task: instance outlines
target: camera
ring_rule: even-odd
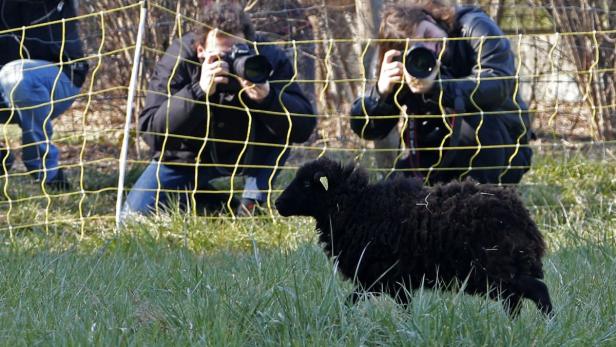
[[[427,78],[434,70],[437,64],[437,57],[433,51],[420,44],[415,44],[405,53],[405,70],[412,76],[419,79]],[[395,61],[402,61],[402,57],[396,57]]]
[[[222,60],[228,63],[230,73],[244,79],[256,84],[260,84],[266,82],[270,77],[274,69],[266,57],[262,55],[257,55],[255,51],[246,44],[236,44],[232,46],[231,51],[221,56]],[[217,91],[222,92],[237,92],[241,90],[241,86],[236,78],[230,77],[228,84],[218,84]]]

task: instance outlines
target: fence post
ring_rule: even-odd
[[[134,106],[135,92],[136,92],[142,49],[142,44],[145,27],[146,16],[147,12],[147,0],[142,0],[140,10],[140,18],[138,31],[136,41],[135,52],[133,58],[133,62],[127,100],[123,139],[119,162],[119,172],[116,207],[116,233],[120,231],[121,225],[121,214],[123,198],[124,183],[126,171],[126,164],[128,151],[130,128]]]

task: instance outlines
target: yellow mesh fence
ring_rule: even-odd
[[[180,5],[172,10],[152,1],[137,3],[70,18],[0,31],[0,35],[13,35],[20,38],[21,72],[29,74],[46,67],[58,68],[50,91],[51,101],[32,105],[16,105],[14,94],[20,82],[4,95],[9,106],[0,109],[9,115],[2,127],[2,140],[8,152],[17,157],[25,150],[45,145],[41,168],[28,170],[18,159],[10,170],[9,155],[3,155],[1,163],[0,232],[8,232],[11,237],[19,230],[38,230],[49,232],[51,227],[78,231],[82,237],[89,229],[112,228],[117,219],[116,192],[124,199],[145,167],[152,162],[156,165],[156,188],[143,190],[155,193],[154,214],[162,213],[159,201],[170,195],[185,197],[189,214],[202,215],[198,207],[201,194],[225,193],[226,214],[200,216],[204,218],[238,218],[232,202],[244,192],[241,180],[247,169],[268,169],[267,188],[251,192],[265,194],[264,214],[257,218],[277,218],[273,202],[294,171],[305,161],[327,155],[343,160],[358,160],[373,174],[385,177],[395,173],[419,173],[426,182],[440,172],[453,171],[462,179],[474,170],[499,170],[499,183],[510,170],[530,169],[529,166],[513,165],[522,148],[553,148],[615,145],[616,140],[606,139],[600,132],[611,120],[603,115],[613,115],[616,104],[602,102],[591,95],[600,75],[616,73],[616,67],[599,66],[601,45],[598,38],[616,35],[616,30],[603,30],[435,39],[384,40],[369,38],[337,38],[259,42],[244,40],[258,52],[269,46],[286,47],[293,72],[289,80],[273,80],[269,83],[282,86],[275,102],[280,110],[255,110],[243,101],[248,88],[239,91],[239,106],[228,105],[206,93],[202,100],[188,99],[174,94],[175,79],[183,64],[200,65],[196,61],[172,55],[153,37],[145,37],[142,45],[137,45],[137,26],[120,49],[111,44],[116,33],[108,31],[109,23],[120,15],[138,17],[139,10],[156,11],[172,21],[169,41],[180,40],[179,51],[185,50],[181,38],[190,31],[203,26],[217,30],[187,14]],[[436,60],[441,62],[448,46],[452,41],[469,40],[479,43],[474,74],[463,78],[436,78],[440,91],[436,101],[439,112],[435,114],[415,114],[397,101],[404,85],[399,84],[394,93],[395,113],[370,117],[365,102],[361,99],[362,115],[350,116],[350,105],[355,98],[365,95],[376,82],[374,75],[362,64],[369,50],[385,42],[398,42],[408,48],[417,42],[442,41]],[[27,68],[22,64],[27,58],[24,51],[28,30],[53,25],[61,25],[63,36],[59,51],[62,58],[66,41],[66,24],[72,21],[94,25],[97,29],[96,42],[83,58]],[[478,92],[482,83],[502,80],[514,82],[511,100],[522,128],[512,143],[495,145],[482,143],[480,136],[484,122],[492,117],[510,115],[512,111],[484,110]],[[574,113],[586,106],[582,114],[586,140],[524,143],[529,131],[523,121],[523,114],[547,119],[544,129],[551,130],[554,139],[561,130],[560,121],[573,106]],[[122,125],[110,118],[123,119],[122,106],[132,109],[137,117],[146,95],[164,96],[166,100],[165,128],[163,132],[140,131],[135,119],[128,119],[133,125],[126,143]],[[527,110],[518,102],[529,82],[554,78],[585,80],[571,102],[557,95],[542,103],[533,102]],[[483,75],[482,53],[487,40],[511,39],[513,52],[516,57],[515,73],[510,76],[487,77]],[[364,121],[360,133],[365,135],[370,119],[397,120],[396,146],[381,148],[355,135],[340,139],[340,134],[348,134],[349,122],[353,119]],[[170,123],[174,116],[171,107],[173,100],[188,101],[205,108],[205,124],[193,124],[195,129],[202,129],[204,136],[190,136],[172,132]],[[212,131],[211,116],[213,109],[243,112],[246,116],[247,130],[243,139],[217,138]],[[75,97],[54,99],[55,90],[66,66],[85,60],[91,65],[86,81]],[[22,112],[49,107],[43,122],[44,141],[22,143],[19,125],[11,124]],[[407,126],[427,120],[441,120],[445,133],[434,146],[409,146]],[[474,111],[456,113],[444,105],[443,84],[470,82],[476,83],[468,99]],[[282,140],[276,143],[253,140],[253,125],[261,115],[281,118],[288,126]],[[314,114],[295,113],[288,109],[284,99],[285,92],[294,85],[315,87]],[[565,41],[571,38],[589,38],[594,54],[584,70],[565,63]],[[63,191],[51,190],[45,183],[50,169],[46,166],[51,142],[60,148],[60,168],[67,173],[71,187]],[[174,59],[174,65],[163,92],[151,90],[143,80],[149,78],[155,62],[163,56]],[[474,145],[450,145],[455,133],[453,120],[478,117]],[[161,180],[161,170],[168,164],[189,170],[193,181],[184,188],[168,189]],[[196,143],[194,163],[166,162],[164,154],[171,144],[180,140]],[[318,125],[309,141],[300,144],[291,142],[294,119],[316,118]],[[117,68],[119,60],[138,72],[141,82],[134,86],[135,100],[128,98],[131,85],[105,85],[118,74],[130,74]],[[320,54],[311,57],[323,72],[318,76],[305,76],[299,72],[304,49],[312,44],[321,47]],[[337,79],[338,59],[348,45],[355,46],[356,72]],[[504,165],[477,165],[476,158],[484,151],[500,148],[511,149]],[[249,164],[244,158],[252,148],[265,148],[278,151],[272,165]],[[434,153],[436,159],[431,165],[400,168],[395,164],[410,153]],[[206,154],[210,147],[224,144],[240,146],[238,156],[217,163]],[[542,71],[526,69],[529,42],[538,38],[547,42],[543,51],[532,52],[547,68]],[[227,178],[204,190],[201,184],[202,169],[225,169]],[[462,165],[443,165],[448,152],[456,150],[472,151],[470,160]],[[162,137],[161,149],[152,158],[142,140],[142,136]],[[333,92],[344,95],[346,87],[355,94],[336,108],[326,107]],[[55,106],[73,99],[77,100],[66,113],[74,116],[54,118]],[[123,165],[128,168],[125,184],[118,186],[118,171]],[[48,122],[60,126],[52,138],[47,131]],[[336,124],[343,130],[331,131],[323,127],[321,123]],[[141,67],[131,64],[136,54],[143,55]],[[384,164],[375,158],[386,154],[389,161]],[[129,153],[125,161],[119,154],[121,148]],[[40,179],[36,182],[32,177],[39,174]]]

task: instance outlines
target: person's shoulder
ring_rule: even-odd
[[[195,33],[189,32],[181,37],[175,38],[167,50],[167,53],[175,55],[179,52],[180,57],[187,59],[192,59],[194,55],[196,58],[196,51],[195,47],[196,37]]]
[[[490,16],[480,8],[475,6],[458,6],[456,9],[456,22],[462,36],[495,36],[502,35],[502,31]]]
[[[456,20],[461,24],[468,23],[475,20],[490,19],[489,15],[483,10],[480,7],[468,5],[469,6],[456,6],[455,14]]]
[[[193,32],[189,32],[180,37],[181,38],[177,38],[173,41],[181,42],[183,48],[189,50],[193,51],[195,46],[196,40],[197,38],[195,33]]]
[[[271,65],[276,65],[289,59],[284,50],[275,42],[273,42],[266,37],[262,35],[256,35],[255,39],[260,54],[265,55],[270,61]]]

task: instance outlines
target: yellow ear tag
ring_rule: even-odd
[[[326,192],[327,190],[328,192],[328,178],[325,176],[321,177],[320,176],[319,180],[323,186]]]

